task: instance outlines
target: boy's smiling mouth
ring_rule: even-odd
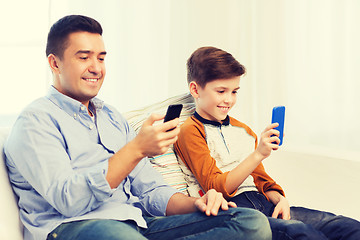
[[[221,111],[226,112],[231,108],[229,107],[218,106],[218,109],[219,107]]]

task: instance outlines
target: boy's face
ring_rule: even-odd
[[[104,59],[106,54],[103,40],[101,35],[87,32],[76,32],[69,35],[67,47],[64,52],[62,60],[55,56],[57,67],[55,71],[56,77],[54,83],[54,87],[60,92],[72,98],[81,102],[88,107],[89,100],[97,95],[102,85],[106,73]]]
[[[202,88],[198,85],[195,86],[197,90],[195,94],[191,89],[190,85],[190,90],[196,102],[196,110],[199,115],[204,118],[208,120],[220,122],[225,119],[229,112],[231,108],[235,105],[237,98],[237,92],[239,88],[240,76],[228,79],[221,79],[212,81],[206,84],[204,88]]]

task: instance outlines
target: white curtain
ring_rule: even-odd
[[[272,106],[279,105],[286,105],[285,136],[283,150],[318,154],[360,161],[360,128],[358,122],[360,115],[359,96],[360,83],[356,79],[357,74],[356,70],[360,69],[360,30],[358,26],[359,21],[360,1],[354,0],[203,0],[108,0],[104,1],[92,0],[35,0],[33,1],[14,1],[19,5],[18,9],[46,9],[45,11],[8,14],[8,18],[19,21],[14,25],[15,29],[10,28],[12,21],[7,21],[8,31],[23,41],[37,42],[36,52],[43,54],[47,31],[51,24],[66,14],[82,14],[90,16],[98,20],[104,28],[104,38],[106,49],[109,53],[106,60],[107,76],[99,97],[113,105],[123,112],[139,108],[177,94],[187,92],[186,75],[186,61],[192,52],[200,46],[213,46],[221,48],[233,54],[247,69],[247,74],[242,78],[237,105],[230,114],[249,124],[258,135],[270,123]],[[40,92],[45,93],[47,87],[52,81],[45,60],[35,60],[31,54],[26,56],[22,55],[19,47],[16,56],[10,52],[6,59],[12,59],[12,72],[3,71],[7,79],[1,79],[1,101],[13,102],[12,110],[18,111]],[[31,89],[32,81],[42,79],[35,90]],[[0,47],[7,48],[2,37]],[[2,59],[2,67],[10,61]],[[23,86],[21,90],[15,86]]]
[[[360,67],[360,50],[359,43],[360,37],[359,18],[360,2],[355,0],[328,0],[324,1],[302,0],[286,0],[282,1],[256,1],[253,26],[255,30],[254,37],[255,46],[252,53],[254,60],[251,66],[251,70],[254,74],[250,81],[253,82],[252,109],[255,109],[253,122],[259,131],[268,121],[271,107],[278,104],[283,104],[287,106],[285,150],[311,153],[325,155],[345,159],[360,160],[360,128],[359,124],[360,110],[360,96],[358,92],[360,88],[357,71]]]

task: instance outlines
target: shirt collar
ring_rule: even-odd
[[[225,126],[230,124],[230,120],[228,114],[226,117],[222,122],[222,123],[215,121],[208,120],[202,117],[195,111],[194,114],[195,117],[201,122],[205,124],[208,124],[213,125],[219,127],[223,125]]]
[[[84,105],[80,102],[76,100],[61,93],[53,86],[51,86],[48,92],[46,97],[52,102],[67,113],[72,116],[75,113],[86,110],[86,106]],[[98,110],[102,109],[105,103],[101,100],[96,98],[94,98],[90,100],[90,102],[95,109],[95,111]]]

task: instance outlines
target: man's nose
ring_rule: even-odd
[[[89,72],[93,73],[94,74],[98,74],[100,73],[102,69],[101,64],[98,60],[99,59],[93,59],[91,62],[91,64],[89,68],[88,67]]]

